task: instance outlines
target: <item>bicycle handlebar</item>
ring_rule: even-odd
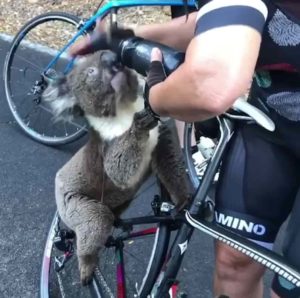
[[[241,112],[249,116],[249,118],[253,119],[259,125],[265,129],[269,131],[274,131],[275,129],[275,123],[262,111],[257,108],[246,101],[242,99],[239,98],[233,103],[232,108],[237,111]]]
[[[162,51],[163,59],[163,64],[167,75],[174,71],[179,65],[183,63],[185,54],[167,46],[138,37],[131,37],[116,43],[116,49],[112,49],[118,56],[122,64],[137,71],[140,75],[146,76],[150,65],[151,57],[151,52],[154,47],[158,48]]]
[[[146,76],[148,71],[151,59],[151,52],[154,47],[157,47],[161,49],[163,56],[163,62],[166,73],[168,75],[176,69],[184,60],[185,54],[167,46],[140,38],[141,37],[132,37],[128,39],[120,41],[117,45],[117,49],[111,49],[116,52],[122,64],[137,71],[140,75]],[[258,124],[267,130],[271,131],[275,131],[275,124],[266,114],[249,103],[241,99],[237,99],[232,106],[235,110],[242,112],[247,115]]]

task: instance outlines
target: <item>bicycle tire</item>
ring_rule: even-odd
[[[116,296],[114,290],[110,288],[110,285],[104,284],[108,280],[101,281],[101,277],[97,272],[94,276],[92,283],[86,287],[78,286],[82,289],[75,289],[74,285],[79,284],[79,273],[77,267],[77,259],[74,255],[71,266],[76,266],[63,273],[63,278],[69,278],[68,285],[65,287],[72,287],[71,294],[69,290],[63,289],[62,282],[57,280],[54,281],[50,279],[55,278],[53,271],[55,252],[54,240],[55,234],[55,230],[57,226],[58,216],[56,211],[49,231],[44,252],[40,283],[40,298],[57,297],[75,297],[99,297],[103,298],[110,297],[120,297]],[[142,281],[140,287],[136,288],[137,296],[135,297],[146,298],[150,292],[160,271],[166,256],[171,231],[167,225],[160,223],[156,231],[151,253]],[[127,297],[134,297],[132,290],[129,291],[126,287]],[[70,278],[66,272],[72,272],[72,276]],[[108,260],[111,264],[115,265],[113,260]],[[70,280],[75,276],[76,280]],[[96,271],[100,270],[102,269],[98,267]]]
[[[4,81],[6,97],[11,113],[19,126],[25,134],[40,143],[53,146],[66,144],[76,140],[85,134],[87,124],[82,119],[71,122],[54,122],[50,109],[48,109],[38,101],[38,97],[33,92],[34,87],[37,82],[36,79],[41,79],[41,74],[53,57],[58,51],[57,47],[63,46],[71,38],[68,38],[74,27],[75,32],[80,21],[78,17],[67,13],[59,12],[53,12],[40,15],[32,19],[23,26],[14,38],[5,60],[4,67]],[[63,44],[53,46],[54,43],[45,41],[49,38],[53,38],[53,33],[41,39],[40,34],[45,26],[50,26],[50,24],[60,25],[71,26],[54,32],[61,32],[62,37],[58,35],[54,37]],[[51,134],[41,130],[42,124],[47,125],[47,129],[52,130]],[[35,63],[37,63],[38,58],[42,60],[47,60],[46,62],[42,61],[43,65],[39,65],[37,70]],[[22,94],[13,94],[14,86],[20,92],[20,85],[22,90]],[[26,64],[21,68],[15,67],[14,63],[19,61],[21,65]],[[35,123],[30,119],[31,115],[36,115]],[[32,55],[33,62],[26,58],[28,54]],[[21,98],[23,104],[17,105],[18,98]],[[25,116],[21,115],[22,110],[26,111]],[[64,64],[64,60],[61,58],[59,63]],[[31,76],[26,82],[26,75]],[[24,57],[18,53],[24,54]],[[23,103],[26,98],[26,104]],[[21,77],[20,81],[16,80]]]

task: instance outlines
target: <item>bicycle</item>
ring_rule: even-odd
[[[277,254],[266,249],[213,223],[213,204],[207,195],[222,158],[226,146],[234,131],[234,120],[254,121],[270,130],[275,129],[272,121],[264,114],[246,102],[238,100],[232,108],[242,113],[227,113],[216,118],[218,122],[220,133],[219,140],[212,156],[207,165],[203,178],[199,180],[196,174],[191,155],[191,142],[192,124],[185,124],[184,151],[188,173],[195,189],[195,193],[187,209],[175,216],[171,213],[174,207],[168,200],[168,195],[162,187],[159,188],[160,194],[156,196],[151,204],[153,215],[120,219],[115,222],[115,227],[121,231],[117,236],[112,235],[108,240],[106,246],[108,250],[116,251],[118,263],[111,257],[108,264],[99,264],[92,283],[89,287],[82,288],[74,294],[85,297],[90,293],[99,297],[127,297],[166,297],[170,291],[176,287],[176,275],[179,269],[189,241],[195,228],[201,230],[214,238],[227,244],[247,255],[288,280],[300,288],[300,273],[286,263],[284,259]],[[65,298],[66,294],[62,286],[63,278],[71,280],[70,284],[72,289],[76,289],[76,270],[67,271],[67,266],[71,267],[75,248],[74,241],[75,235],[70,231],[63,229],[56,214],[50,228],[44,254],[41,276],[41,297],[48,297],[51,284],[50,277],[57,278],[57,288]],[[63,69],[71,67],[68,60],[64,59],[63,52],[80,36],[87,33],[95,24],[96,19],[103,17],[110,13],[112,20],[116,21],[117,9],[122,7],[148,5],[182,5],[181,1],[145,0],[132,1],[126,0],[110,1],[104,6],[88,21],[81,25],[81,29],[63,48],[40,74],[42,79],[34,84],[34,90],[38,95],[43,89],[43,75],[55,65],[60,65]],[[126,278],[126,269],[130,265],[124,257],[124,243],[128,242],[127,247],[132,248],[134,243],[139,239],[144,239],[143,236],[154,237],[145,248],[151,248],[148,256],[146,251],[139,251],[143,258],[147,256],[147,266],[136,272],[136,268],[129,267],[131,271],[130,276],[135,281],[131,282]],[[72,17],[53,13],[37,17],[22,29],[28,32],[37,24],[53,19],[71,22]],[[5,80],[8,84],[10,77],[10,70],[14,54],[23,37],[21,33],[16,37],[5,63]],[[56,138],[47,139],[40,135],[39,140],[53,144],[58,142]],[[146,224],[151,226],[145,230],[132,231],[136,226]],[[169,245],[171,231],[176,231],[175,239]],[[131,255],[136,259],[139,244]],[[116,271],[116,281],[111,281],[114,274],[111,270]],[[109,256],[101,259],[108,260]],[[104,273],[109,275],[105,279]],[[108,269],[109,264],[113,269]],[[61,138],[59,142],[64,142]]]
[[[142,1],[136,5],[135,1],[114,1],[103,9],[99,8],[103,1],[99,5],[96,13],[87,21],[69,13],[57,12],[46,13],[38,16],[32,19],[21,28],[14,38],[5,59],[4,68],[4,82],[6,98],[11,112],[16,122],[25,134],[36,141],[47,145],[54,146],[70,143],[82,137],[87,132],[87,123],[77,119],[70,122],[59,122],[54,119],[51,110],[46,105],[41,102],[41,94],[45,87],[45,83],[41,74],[45,73],[49,68],[53,68],[56,72],[61,72],[69,62],[68,57],[64,52],[71,43],[68,43],[72,36],[75,38],[70,41],[72,43],[78,38],[91,32],[94,28],[96,19],[109,12],[108,10],[140,5]],[[143,5],[179,5],[179,1],[155,1],[144,1]],[[192,6],[192,1],[188,4]]]
[[[109,238],[106,245],[107,251],[112,250],[108,264],[99,264],[92,283],[88,288],[92,297],[168,297],[176,297],[174,293],[177,286],[176,276],[194,229],[198,229],[216,239],[225,243],[247,255],[271,270],[286,278],[300,288],[300,273],[287,264],[284,259],[274,252],[268,250],[212,222],[213,214],[213,203],[207,195],[213,182],[214,177],[227,144],[234,129],[234,121],[252,121],[256,119],[259,123],[266,121],[266,125],[273,126],[263,115],[255,114],[254,118],[247,116],[248,112],[252,107],[243,102],[238,102],[239,110],[243,110],[244,114],[226,114],[217,118],[220,129],[220,137],[212,157],[208,163],[203,177],[200,182],[196,174],[191,154],[191,142],[192,124],[186,124],[185,130],[184,149],[188,171],[194,186],[197,189],[189,208],[174,217],[172,213],[173,206],[168,200],[168,194],[162,189],[161,195],[155,196],[151,205],[154,215],[150,215],[120,219],[115,222],[115,227],[121,230],[120,234]],[[51,260],[54,265],[58,266],[56,273],[58,277],[63,267],[69,266],[68,253],[74,254],[74,246],[68,245],[70,238],[74,240],[74,235],[68,235],[67,231],[59,228],[59,220],[56,214],[49,232],[48,240],[46,245],[42,269],[41,284],[41,297],[48,297],[49,285],[48,272],[52,270],[52,275],[55,271],[50,268]],[[124,253],[130,246],[130,242],[140,240],[149,235],[156,236],[152,246],[146,246],[151,252],[142,251],[142,255],[146,257],[148,264],[136,276],[135,272],[130,272],[130,278],[134,281],[127,280],[126,273],[126,268],[132,268],[128,261],[124,261]],[[53,247],[63,249],[59,257],[53,255]],[[135,231],[136,226],[150,224],[150,228]],[[176,233],[174,240],[170,242],[171,231]],[[74,270],[74,262],[67,272]],[[104,251],[100,258],[107,258]],[[107,268],[110,264],[114,268]],[[135,254],[134,261],[138,258]],[[58,285],[62,288],[62,282]]]

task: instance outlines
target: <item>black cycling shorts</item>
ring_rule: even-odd
[[[300,122],[289,120],[281,116],[271,108],[266,105],[264,99],[268,97],[267,93],[275,90],[271,87],[263,90],[258,88],[254,91],[251,99],[253,104],[258,105],[268,113],[275,123],[276,127],[275,133],[267,133],[255,124],[240,124],[231,140],[222,164],[216,195],[216,221],[221,225],[254,241],[272,250],[276,236],[283,222],[290,216],[289,224],[286,231],[283,252],[288,262],[300,270],[300,157]],[[273,289],[281,297],[300,297],[299,288],[296,294],[292,294],[293,288],[289,283],[277,276],[273,283]],[[276,89],[282,82],[280,72],[272,76],[273,83],[279,80]]]

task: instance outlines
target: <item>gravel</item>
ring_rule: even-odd
[[[3,33],[11,35],[15,35],[26,22],[32,18],[40,14],[52,11],[62,11],[71,13],[83,18],[88,18],[95,12],[101,1],[89,0],[0,0],[0,34]],[[140,8],[133,8],[122,10],[119,13],[121,22],[125,24],[138,24],[163,22],[170,18],[170,13],[169,8],[138,7]]]

